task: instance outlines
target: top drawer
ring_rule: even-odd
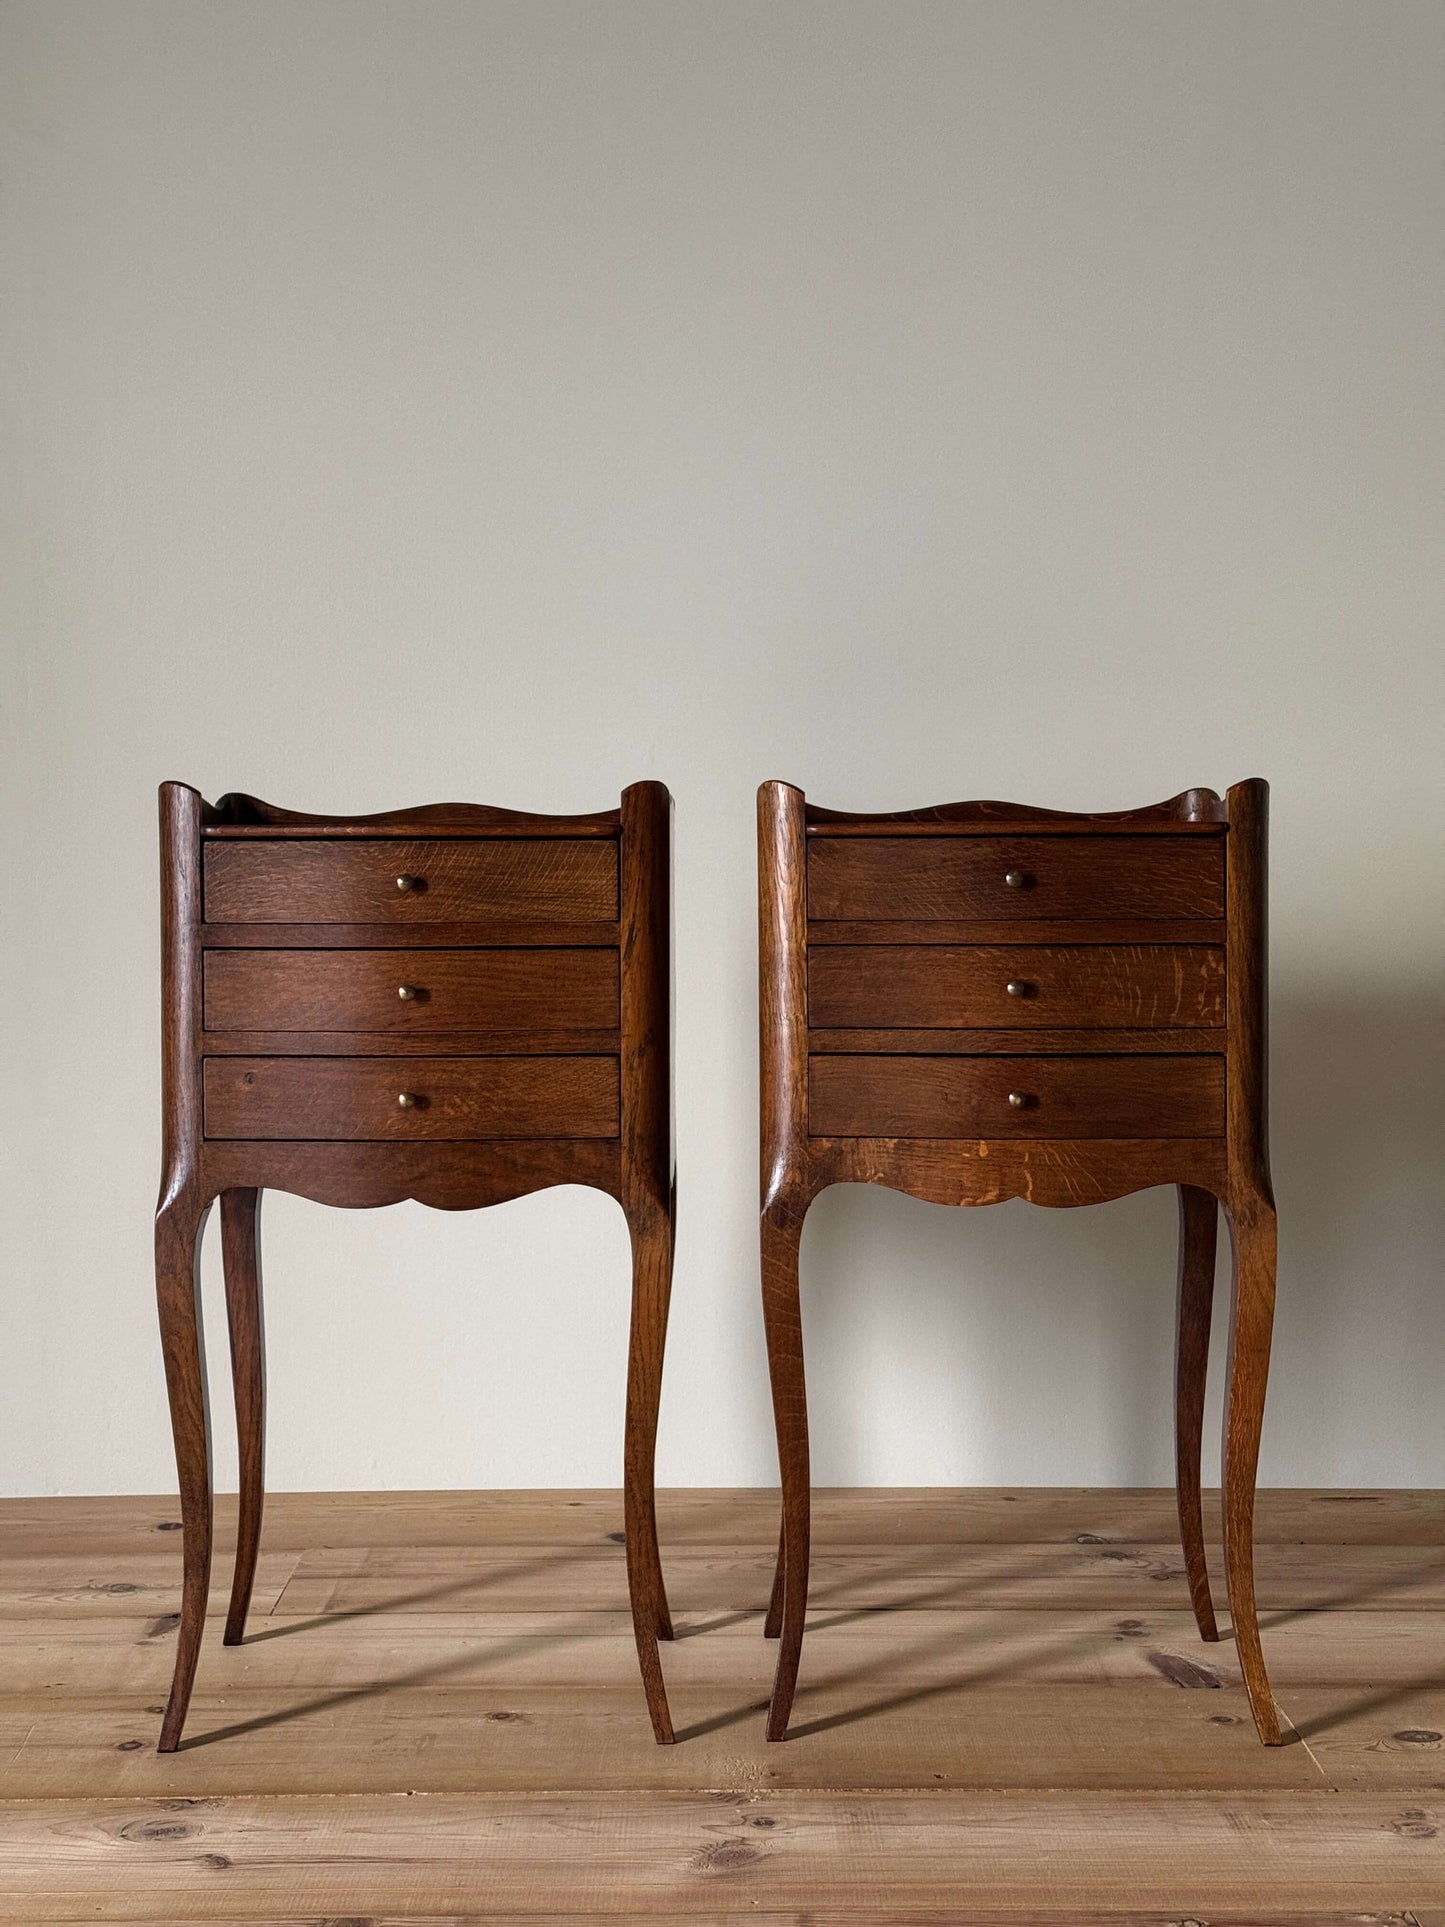
[[[252,839],[207,842],[204,849],[204,905],[206,921],[221,923],[402,924],[528,919],[574,922],[615,921],[619,912],[617,843],[607,839],[454,839],[339,839],[299,841]]]
[[[882,836],[809,838],[808,846],[808,916],[815,920],[1009,920],[1081,918],[1216,919],[1224,915],[1224,854],[1222,838],[1191,836]]]

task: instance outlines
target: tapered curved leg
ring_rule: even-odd
[[[764,1638],[777,1639],[781,1633],[784,1586],[785,1535],[780,1527],[779,1542],[772,1588],[764,1625]]]
[[[204,1347],[199,1298],[199,1245],[211,1202],[182,1193],[163,1206],[156,1218],[156,1283],[165,1371],[178,1470],[183,1536],[183,1587],[174,1676],[158,1742],[160,1752],[175,1752],[185,1720],[205,1623],[212,1552],[212,1493],[210,1467],[210,1427]]]
[[[233,1585],[223,1639],[226,1645],[239,1644],[243,1638],[258,1556],[264,1499],[265,1361],[259,1241],[260,1190],[236,1188],[223,1192],[220,1202],[221,1234],[239,1452],[239,1508]]]
[[[781,1477],[783,1517],[781,1556],[782,1592],[779,1656],[767,1727],[767,1739],[775,1741],[785,1738],[795,1692],[806,1615],[810,1546],[810,1469],[798,1272],[799,1250],[805,1209],[779,1203],[764,1212],[761,1228],[763,1306]]]
[[[1256,1477],[1274,1312],[1277,1240],[1275,1212],[1267,1200],[1252,1194],[1227,1203],[1233,1248],[1229,1374],[1224,1429],[1223,1472],[1223,1513],[1226,1578],[1236,1646],[1256,1728],[1264,1745],[1281,1744],[1279,1721],[1267,1677],[1258,1628],[1253,1575],[1253,1519]]]
[[[655,1508],[655,1448],[673,1260],[674,1230],[671,1213],[650,1205],[629,1219],[633,1256],[633,1287],[625,1429],[624,1484],[624,1522],[630,1600],[640,1666],[656,1742],[669,1745],[674,1738],[657,1643],[673,1636],[659,1554]]]
[[[1219,1639],[1205,1555],[1201,1502],[1201,1448],[1216,1255],[1218,1203],[1212,1194],[1196,1186],[1178,1186],[1180,1227],[1176,1342],[1175,1448],[1177,1506],[1190,1595],[1199,1632],[1207,1642]]]

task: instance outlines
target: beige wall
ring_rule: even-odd
[[[1274,782],[1275,1166],[1283,1226],[1280,1315],[1263,1476],[1279,1483],[1445,1483],[1437,1167],[1440,693],[1440,10],[1408,0],[508,1],[30,0],[3,10],[6,1070],[1,1482],[15,1492],[164,1489],[173,1478],[148,1270],[158,1156],[154,784],[165,776],[338,812],[454,797],[557,810],[605,807],[631,778],[661,776],[677,796],[678,1109],[682,1231],[659,1473],[670,1483],[767,1482],[774,1476],[755,1285],[754,787],[783,775],[836,807],[895,807],[976,795],[1112,809],[1261,772]],[[1158,1192],[1085,1213],[951,1211],[853,1190],[820,1202],[804,1247],[820,1482],[1162,1482],[1168,1478],[1174,1200]],[[274,1485],[612,1484],[618,1476],[625,1301],[622,1221],[605,1198],[562,1190],[479,1216],[267,1206]],[[212,1276],[213,1360],[225,1372]]]

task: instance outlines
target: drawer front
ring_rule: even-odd
[[[619,1061],[614,1057],[292,1058],[211,1058],[204,1061],[204,1113],[207,1138],[374,1141],[476,1140],[535,1138],[610,1138],[619,1135]]]
[[[809,1023],[818,1027],[1027,1028],[1221,1026],[1224,1021],[1224,951],[1208,945],[965,946],[815,946],[808,958]]]
[[[862,1057],[816,1055],[809,1059],[809,1128],[811,1135],[901,1138],[1158,1138],[1222,1136],[1225,1116],[1224,1058],[1215,1056],[1061,1057]],[[1017,1106],[1010,1102],[1011,1093],[1025,1100]]]
[[[225,923],[379,923],[477,922],[527,918],[563,922],[610,921],[619,916],[617,843],[601,839],[467,840],[318,839],[305,841],[213,841],[204,849],[204,908],[207,921]]]
[[[1221,839],[1157,835],[1145,837],[812,837],[808,844],[808,916],[814,920],[943,919],[1002,921],[1071,918],[1217,919],[1224,914],[1224,859]]]
[[[615,948],[472,950],[211,950],[204,953],[204,1021],[206,1030],[413,1033],[504,1030],[615,1029],[620,1021],[619,953]]]

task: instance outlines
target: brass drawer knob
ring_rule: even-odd
[[[398,1094],[397,1103],[399,1108],[406,1110],[417,1108],[420,1102],[419,1097],[413,1093],[405,1091]]]
[[[396,877],[396,887],[398,892],[403,894],[414,893],[423,888],[424,879],[417,875],[404,873]]]
[[[1016,869],[1010,869],[1005,873],[1004,880],[1007,886],[1014,889],[1022,889],[1026,882],[1026,877],[1023,871]]]
[[[1010,980],[1006,986],[1007,995],[1013,998],[1023,998],[1029,994],[1030,986],[1025,980]]]
[[[397,994],[400,1000],[404,1002],[415,1001],[419,995],[418,987],[404,983],[398,986]]]
[[[1025,1108],[1029,1101],[1027,1093],[1012,1091],[1008,1094],[1008,1104],[1015,1109]]]

